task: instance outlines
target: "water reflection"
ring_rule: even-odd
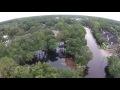
[[[34,58],[30,61],[25,62],[26,64],[30,64],[31,65],[37,63],[38,61],[42,62],[46,62],[51,65],[57,68],[67,68],[76,69],[76,65],[74,63],[74,55],[72,55],[68,53],[66,53],[65,44],[64,42],[59,42],[57,47],[55,48],[57,49],[51,50],[46,51],[48,50],[39,50],[35,52]]]
[[[87,41],[87,45],[91,51],[93,55],[93,56],[92,60],[89,61],[87,65],[89,67],[88,72],[88,76],[87,74],[85,78],[105,78],[105,74],[106,74],[104,70],[107,64],[107,58],[103,55],[102,54],[100,51],[100,49],[99,49],[95,40],[92,34],[91,35],[91,30],[89,28],[85,28],[86,32],[86,36],[85,37]]]

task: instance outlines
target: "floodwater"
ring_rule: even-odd
[[[52,56],[55,58],[53,59],[54,58],[49,59],[48,63],[53,66],[57,68],[67,68],[76,69],[76,65],[74,63],[73,57],[71,60],[71,56],[65,54],[66,52],[66,51],[65,47],[60,47],[58,46],[63,46],[66,44],[63,42],[59,42],[57,47],[56,48],[56,52],[55,53],[59,54],[56,56],[53,54],[48,56]],[[60,31],[53,30],[54,35],[57,36],[57,35],[59,32]],[[64,54],[62,53],[60,52],[64,52]]]
[[[33,61],[27,61],[26,63],[31,65],[34,64],[39,61],[42,62],[46,62],[51,65],[57,68],[67,68],[76,69],[76,66],[73,59],[73,56],[68,54],[67,52],[66,54],[65,42],[59,42],[56,48],[52,50],[39,50],[35,52],[35,57],[31,60]],[[55,30],[53,32],[55,35],[56,36],[59,32]]]
[[[54,58],[49,59],[48,63],[53,66],[57,68],[68,68],[75,69],[76,68],[74,62],[73,58],[69,56],[66,54],[66,50],[65,47],[58,47],[60,46],[56,47],[56,52],[54,53],[57,53],[57,56],[56,56],[53,54],[49,56],[53,56],[55,58],[53,59]],[[64,53],[61,52],[65,51],[64,52]],[[62,43],[61,41],[60,43]]]
[[[93,55],[93,56],[92,60],[89,61],[87,65],[89,67],[88,71],[88,75],[85,76],[85,78],[105,78],[106,75],[105,70],[104,70],[107,65],[107,60],[106,56],[103,55],[100,49],[99,49],[95,39],[94,38],[92,34],[90,29],[86,27],[84,27],[86,31],[86,35],[85,38],[87,41],[87,45],[91,51]]]

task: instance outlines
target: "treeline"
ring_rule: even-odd
[[[87,26],[92,29],[94,37],[95,37],[98,44],[101,45],[102,45],[102,43],[108,44],[107,43],[101,32],[101,30],[106,30],[113,34],[118,40],[119,43],[120,39],[119,41],[120,31],[120,22],[118,21],[111,20],[107,19],[99,18],[91,17],[87,18],[87,17],[83,19],[82,19],[81,23],[83,23],[81,24]]]
[[[84,77],[84,68],[86,67],[78,67],[78,69],[76,70],[67,69],[57,68],[51,66],[46,63],[42,63],[42,64],[39,62],[37,63],[33,66],[27,65],[21,66],[17,64],[14,63],[14,64],[11,62],[9,62],[13,60],[7,57],[4,57],[0,59],[1,64],[2,62],[1,73],[4,78],[80,78]],[[5,61],[6,60],[8,61]],[[9,64],[6,64],[7,63]]]
[[[120,78],[120,59],[119,58],[115,56],[112,56],[108,58],[108,70],[110,78]]]
[[[84,29],[80,22],[80,20],[76,20],[76,18],[80,18],[81,17],[67,16],[39,16],[41,17],[36,17],[22,18],[8,21],[1,23],[0,24],[0,40],[1,38],[0,45],[0,62],[2,62],[4,63],[0,63],[0,71],[3,75],[3,77],[20,77],[18,78],[27,77],[83,77],[84,75],[84,67],[90,59],[91,59],[92,55],[88,48],[86,46],[85,34],[86,34]],[[80,67],[77,71],[71,71],[67,69],[69,71],[67,72],[64,70],[61,71],[50,66],[45,64],[35,64],[34,66],[26,65],[25,62],[27,61],[31,61],[34,57],[35,51],[40,50],[52,50],[56,48],[57,47],[57,43],[62,41],[66,42],[66,49],[67,53],[69,53],[74,56],[75,63]],[[52,31],[53,30],[58,30],[59,32],[58,36],[56,38],[54,35]],[[7,40],[9,40],[11,41],[9,45],[7,47],[4,42]],[[7,38],[3,38],[4,35],[8,35],[8,37]],[[20,63],[25,64],[24,66],[21,66]],[[51,70],[49,73],[49,68],[51,68]],[[66,74],[65,75],[67,76],[60,76],[62,75]],[[63,72],[63,74],[60,74],[60,72]],[[74,76],[69,76],[69,75],[73,75]]]

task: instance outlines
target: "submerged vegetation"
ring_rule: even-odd
[[[76,77],[76,78],[80,77],[84,77],[84,74],[85,66],[89,60],[90,60],[92,55],[88,48],[86,46],[85,34],[86,34],[84,29],[80,22],[80,21],[76,20],[77,17],[71,16],[39,16],[41,17],[36,17],[22,18],[8,21],[1,23],[0,24],[0,40],[1,38],[0,45],[1,50],[0,53],[0,60],[1,64],[0,71],[4,77],[8,78],[9,77],[17,77],[21,78],[26,77],[32,78],[31,77],[37,78],[42,77],[49,77],[53,78],[58,77]],[[26,62],[33,60],[35,52],[38,50],[42,50],[49,51],[54,50],[59,42],[65,42],[66,53],[67,53],[73,56],[72,58],[75,60],[75,64],[77,65],[77,70],[71,70],[63,68],[62,69],[58,69],[54,67],[47,64],[48,63],[42,64],[43,63],[37,64],[29,65]],[[59,31],[59,32],[56,37],[54,35],[53,30]],[[10,40],[9,44],[5,45],[5,41]],[[5,38],[2,37],[6,35],[7,37]]]
[[[92,54],[87,46],[86,47],[87,43],[85,39],[85,35],[86,33],[84,29],[84,26],[91,28],[93,34],[99,45],[103,47],[103,42],[106,46],[107,45],[109,44],[103,36],[101,32],[104,29],[110,31],[116,38],[117,36],[117,40],[119,43],[120,27],[120,23],[116,21],[109,20],[101,18],[90,17],[78,16],[67,16],[63,15],[59,16],[60,15],[54,16],[55,15],[51,16],[42,16],[23,18],[11,20],[0,23],[0,74],[1,72],[3,78],[81,78],[85,76],[85,67],[88,62],[88,61],[92,59]],[[57,46],[59,42],[64,42],[65,44],[66,54],[67,54],[71,55],[73,60],[77,67],[77,69],[57,68],[54,67],[50,65],[46,62],[40,62],[38,61],[30,66],[27,62],[34,60],[35,52],[39,50],[49,51],[53,51]],[[115,58],[110,58],[109,69],[110,73],[114,73],[112,75],[115,77],[119,77],[119,68],[118,70],[119,64],[118,66],[119,62],[120,61]],[[56,37],[52,30],[59,31],[59,32]],[[115,63],[110,60],[114,59]],[[114,64],[117,68],[114,69]],[[118,72],[117,74],[112,72],[116,72],[117,69],[117,73]]]

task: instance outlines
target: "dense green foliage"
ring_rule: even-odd
[[[104,29],[110,31],[114,36],[118,37],[118,42],[120,42],[119,36],[120,34],[120,23],[116,21],[105,19],[92,17],[74,16],[40,16],[36,17],[33,17],[16,19],[0,23],[0,73],[2,73],[3,77],[10,78],[26,78],[24,77],[33,78],[64,78],[69,77],[67,78],[72,78],[76,77],[76,78],[80,77],[84,77],[84,67],[92,57],[91,53],[86,45],[87,43],[85,39],[85,35],[86,33],[83,27],[84,26],[90,27],[95,38],[99,45],[102,45],[103,43],[107,44],[106,40],[105,39],[101,33],[101,29]],[[56,48],[59,41],[60,42],[63,41],[67,43],[65,44],[67,53],[69,53],[74,56],[75,63],[78,67],[78,69],[76,70],[62,69],[58,69],[51,66],[46,63],[42,64],[38,63],[32,66],[30,65],[26,65],[25,61],[29,61],[33,59],[35,51],[40,50],[52,50]],[[120,77],[119,70],[119,61],[118,59],[114,57],[110,57],[109,64],[109,70],[112,76],[116,77]],[[53,31],[54,30],[59,31],[58,35],[55,38]],[[8,40],[10,40],[10,44],[6,46],[4,42]],[[3,35],[8,35],[8,37],[3,39]],[[25,64],[24,66],[21,66],[20,63]],[[75,20],[78,18],[83,18],[79,20]]]
[[[27,78],[25,77],[30,78],[80,78],[84,76],[83,74],[84,68],[84,67],[79,68],[78,70],[62,69],[58,69],[51,66],[45,63],[41,64],[39,61],[36,65],[32,66],[28,65],[23,66],[17,65],[15,65],[6,70],[2,71],[3,77],[12,78]]]
[[[37,17],[33,17],[16,19],[0,23],[0,40],[1,38],[0,45],[0,71],[3,75],[3,77],[10,78],[26,78],[24,77],[33,78],[59,78],[76,77],[76,78],[80,77],[84,77],[84,67],[91,58],[92,54],[86,46],[85,34],[86,34],[84,29],[80,22],[80,20],[76,20],[76,18],[80,18],[82,17],[74,16],[39,16]],[[26,61],[29,61],[33,59],[35,51],[40,50],[52,50],[56,48],[59,41],[60,42],[62,41],[66,42],[66,49],[67,53],[69,53],[75,56],[75,62],[78,66],[78,70],[61,69],[57,69],[49,65],[45,64],[35,64],[34,66],[26,65]],[[53,30],[55,30],[59,31],[59,32],[56,38],[54,35]],[[6,47],[5,42],[5,41],[10,40],[10,45],[9,43]],[[3,38],[4,34],[5,35],[9,36],[7,38]],[[21,64],[25,64],[24,66],[19,65]]]
[[[112,56],[108,58],[108,70],[111,76],[115,78],[120,78],[120,61],[118,57]]]
[[[25,18],[15,19],[0,23],[0,72],[4,78],[24,78],[28,77],[29,78],[77,78],[84,77],[85,73],[84,75],[85,66],[92,57],[92,53],[91,53],[86,45],[85,35],[86,33],[83,27],[84,26],[91,28],[93,34],[98,44],[101,45],[104,43],[107,44],[107,43],[105,39],[101,33],[101,29],[103,29],[107,30],[113,34],[114,36],[118,37],[118,42],[120,42],[119,36],[120,34],[120,22],[115,21],[106,19],[93,17],[75,16],[38,16],[36,17],[31,17]],[[66,42],[65,47],[66,45],[66,53],[69,53],[74,56],[75,63],[77,66],[77,70],[65,69],[58,69],[45,63],[41,64],[40,62],[32,66],[33,65],[27,65],[25,62],[33,59],[35,51],[40,50],[52,50],[56,48],[59,41],[60,42],[62,41]],[[116,78],[120,77],[120,72],[119,74],[120,67],[119,63],[120,63],[119,59],[116,57],[110,57],[108,63],[108,69],[111,75]],[[54,35],[53,30],[59,31],[59,32],[56,38]],[[6,47],[5,42],[5,41],[10,40],[10,45],[9,43]],[[3,39],[3,35],[8,35],[8,37]],[[25,64],[24,66],[21,66],[20,63]]]

